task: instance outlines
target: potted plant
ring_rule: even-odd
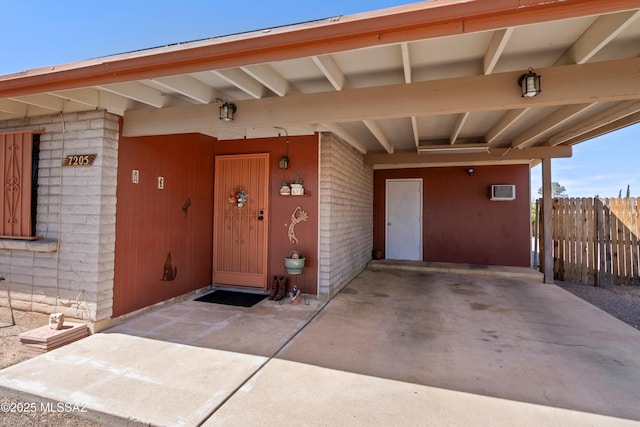
[[[303,182],[300,175],[300,172],[296,172],[296,177],[295,181],[291,184],[291,195],[299,195],[297,196],[304,195],[304,193]]]
[[[288,257],[285,257],[285,267],[288,274],[301,274],[303,270],[305,262],[305,259],[300,252],[293,250]]]

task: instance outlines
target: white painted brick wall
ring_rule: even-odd
[[[18,130],[47,129],[41,136],[38,186],[38,204],[36,234],[48,241],[58,241],[57,252],[39,252],[28,250],[0,249],[0,274],[7,279],[0,287],[11,286],[12,305],[15,309],[47,313],[62,312],[67,316],[93,322],[109,318],[112,312],[115,236],[115,216],[119,117],[102,111],[32,118],[24,120],[0,121],[0,132]],[[61,167],[63,158],[70,154],[94,154],[98,154],[94,165],[89,167]],[[0,306],[7,306],[6,294],[0,290]]]
[[[371,258],[373,239],[373,168],[365,165],[363,155],[334,134],[322,133],[320,143],[319,218],[319,293],[324,296],[331,296],[336,293],[363,269]]]

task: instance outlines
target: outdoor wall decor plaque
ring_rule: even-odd
[[[63,160],[63,166],[70,167],[75,167],[88,166],[92,166],[98,154],[72,154],[66,156]]]

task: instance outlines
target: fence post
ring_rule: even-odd
[[[638,202],[640,198],[630,199],[630,209],[631,221],[630,221],[632,233],[631,232],[632,255],[632,271],[633,277],[631,283],[633,285],[640,285],[640,249],[639,244],[640,226],[640,222],[638,206]]]
[[[544,283],[553,285],[554,281],[552,243],[552,208],[551,185],[551,158],[543,158],[542,163],[543,211],[542,220],[544,227],[544,234],[543,238],[544,252]]]
[[[602,257],[604,261],[604,265],[601,271],[602,271],[603,276],[599,286],[607,287],[612,285],[612,273],[613,269],[612,260],[611,219],[611,215],[608,203],[609,199],[606,198],[602,206],[603,210],[603,221],[602,225],[603,239],[603,249]]]

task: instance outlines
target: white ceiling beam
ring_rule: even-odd
[[[340,91],[347,88],[347,82],[346,78],[344,74],[335,61],[329,54],[324,56],[312,56],[313,63],[314,62],[337,91]]]
[[[239,129],[219,129],[217,132],[217,140],[232,140],[245,139],[247,136],[247,129]]]
[[[39,94],[37,95],[27,95],[19,97],[9,98],[10,100],[22,102],[29,105],[43,110],[42,112],[38,112],[35,110],[29,108],[29,113],[34,115],[45,114],[50,114],[51,112],[60,113],[67,113],[91,110],[96,108],[94,107],[87,107],[86,105],[77,103],[71,100],[66,99],[48,94]]]
[[[584,133],[575,138],[565,141],[563,145],[571,146],[603,135],[626,127],[640,123],[640,112],[631,114],[603,126],[597,128],[589,132]]]
[[[99,103],[99,107],[104,109],[110,113],[122,116],[124,115],[125,111],[132,109],[134,106],[136,101],[135,100],[118,95],[117,94],[104,91],[99,91],[99,95],[100,99]]]
[[[210,71],[214,74],[222,78],[228,82],[246,93],[256,99],[261,99],[264,95],[265,89],[263,85],[243,71],[239,69],[226,69],[222,70]]]
[[[453,145],[455,144],[458,137],[464,126],[464,125],[470,114],[469,112],[465,112],[465,113],[460,114],[454,126],[454,128],[449,140],[450,144]]]
[[[410,48],[408,43],[401,43],[401,50],[403,66],[404,73],[405,83],[410,84],[412,81],[412,70],[410,54]],[[414,142],[417,148],[420,142],[419,140],[419,136],[417,120],[416,116],[412,116],[411,121],[412,133],[414,138]]]
[[[507,45],[510,38],[514,31],[514,27],[510,27],[495,32],[484,56],[483,67],[484,74],[491,74],[493,71],[499,59]]]
[[[376,153],[365,154],[364,163],[368,165],[403,164],[437,163],[462,162],[484,162],[496,164],[512,161],[528,161],[533,159],[548,158],[562,158],[571,157],[572,153],[572,147],[566,146],[560,146],[556,147],[531,147],[520,150],[502,149],[491,149],[491,152],[463,153],[422,154],[405,152],[392,154]]]
[[[364,120],[363,122],[365,125],[378,141],[383,148],[389,153],[393,153],[394,149],[393,145],[387,139],[379,125],[375,121],[369,120]]]
[[[305,94],[296,94],[285,97],[269,97],[257,100],[236,101],[239,116],[230,123],[211,119],[217,115],[217,105],[194,105],[170,107],[157,110],[133,110],[125,112],[124,135],[129,136],[195,132],[217,128],[242,127],[267,127],[276,123],[281,126],[373,120],[493,111],[575,104],[640,99],[640,88],[637,71],[640,67],[640,57],[624,60],[538,69],[545,80],[545,92],[533,98],[522,98],[516,82],[521,72],[512,72],[416,82],[409,84],[402,84]]]
[[[189,76],[169,76],[171,77],[166,77],[154,79],[152,81],[170,91],[176,92],[201,104],[207,104],[216,100],[217,94],[213,88]]]
[[[239,67],[245,72],[279,96],[284,96],[291,92],[292,88],[288,80],[287,80],[268,64],[258,64],[260,65],[245,66]]]
[[[633,22],[640,17],[640,9],[636,10],[600,16],[561,57],[556,61],[555,65],[582,64],[588,61],[613,39],[624,30]]]
[[[17,97],[10,98],[11,100],[20,102],[53,111],[58,112],[62,112],[64,109],[64,100],[60,98],[45,94],[38,94],[36,95],[28,95]]]
[[[22,117],[26,116],[28,111],[28,106],[26,103],[15,101],[8,99],[0,99],[0,111],[8,114],[17,116]]]
[[[414,141],[416,148],[420,145],[420,141],[418,129],[417,118],[414,116],[412,116],[411,119],[412,130],[414,139]]]
[[[535,139],[540,138],[541,136],[550,132],[581,114],[597,104],[595,103],[588,104],[584,104],[570,105],[559,109],[519,135],[512,142],[512,148],[522,148],[531,145]]]
[[[524,108],[518,109],[511,110],[505,114],[501,120],[485,135],[484,140],[489,144],[493,143],[497,138],[511,126],[514,124],[530,110],[530,108]]]
[[[412,71],[409,43],[401,43],[401,50],[403,66],[404,73],[405,83],[412,83]]]
[[[99,89],[113,93],[120,96],[124,97],[158,108],[162,108],[165,103],[165,99],[160,91],[157,90],[137,82],[131,82],[129,83],[119,83],[101,86],[98,86]]]
[[[442,139],[442,138],[427,139],[423,139],[419,141],[418,147],[431,146],[445,146],[449,149],[455,148],[462,145],[467,145],[471,144],[476,145],[482,145],[486,147],[489,145],[481,139],[476,137],[470,137],[468,138],[458,138],[457,142],[458,143],[452,146],[449,138]]]
[[[322,126],[342,139],[354,148],[363,154],[367,153],[366,147],[354,136],[340,125],[336,123],[323,123]]]
[[[51,92],[50,95],[58,97],[64,100],[72,101],[89,107],[95,108],[99,107],[100,99],[99,91],[95,89],[77,89],[75,90],[69,90],[63,91]]]
[[[640,101],[634,100],[630,100],[618,104],[604,111],[599,113],[580,123],[550,138],[547,142],[547,146],[555,146],[575,138],[628,116],[636,113],[640,111]]]

